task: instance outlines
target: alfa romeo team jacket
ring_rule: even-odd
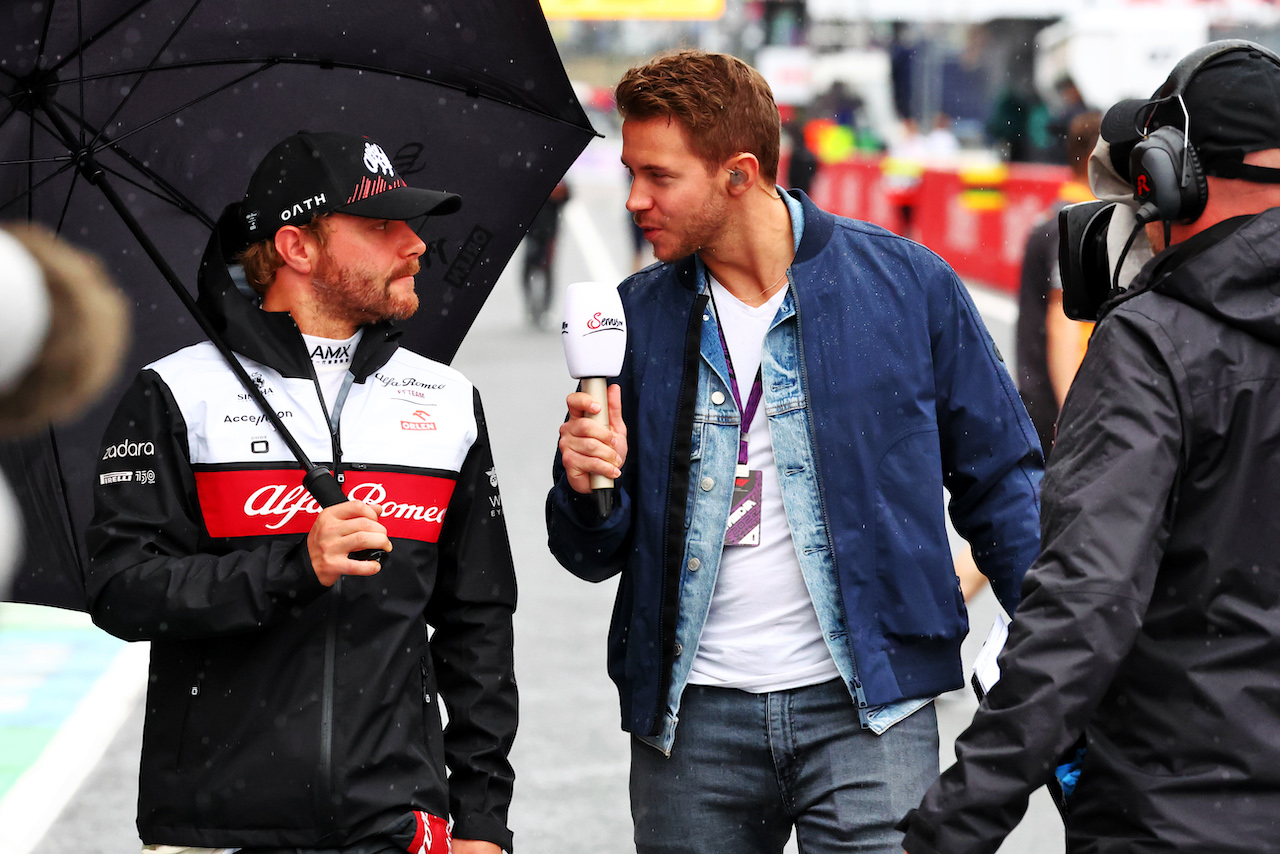
[[[289,315],[263,312],[235,291],[214,239],[201,271],[201,301],[285,424],[313,460],[331,463],[348,497],[380,503],[393,547],[376,576],[344,578],[328,589],[317,581],[304,542],[320,508],[301,487],[302,470],[210,344],[191,346],[147,366],[124,397],[107,430],[97,474],[87,583],[94,622],[120,638],[152,641],[137,823],[144,842],[214,847],[338,845],[401,826],[411,814],[440,838],[445,818],[454,821],[454,835],[512,846],[506,818],[514,778],[507,757],[517,721],[511,645],[516,582],[479,395],[459,372],[399,348],[389,323],[365,328],[351,367],[354,380],[332,432],[305,346]],[[437,695],[448,704],[449,727],[442,732]]]

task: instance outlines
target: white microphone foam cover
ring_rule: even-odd
[[[562,338],[569,374],[575,378],[594,377],[615,378],[621,371],[626,349],[626,325],[622,302],[615,286],[597,282],[578,282],[568,286],[565,297],[565,314],[562,329]]]

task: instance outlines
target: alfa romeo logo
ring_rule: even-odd
[[[389,176],[394,176],[394,169],[390,160],[382,148],[375,143],[365,142],[364,162],[368,170],[373,173],[380,171]]]

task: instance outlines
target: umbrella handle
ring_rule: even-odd
[[[322,466],[316,465],[304,475],[303,485],[321,506],[326,508],[350,500],[343,493],[340,485],[332,472]],[[353,552],[348,555],[351,560],[372,561],[381,561],[385,556],[385,551],[378,549],[367,549]]]

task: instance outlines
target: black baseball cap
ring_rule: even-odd
[[[1208,45],[1184,59],[1150,99],[1128,99],[1115,104],[1102,119],[1101,137],[1109,143],[1112,163],[1118,173],[1129,181],[1129,152],[1144,135],[1161,126],[1186,127],[1190,144],[1194,147],[1206,174],[1233,177],[1245,153],[1280,147],[1280,64],[1268,50],[1239,40],[1223,45],[1228,48],[1195,67],[1184,68],[1184,64],[1202,51],[1212,51],[1218,43]],[[1190,73],[1190,79],[1184,82],[1181,103],[1176,96],[1180,77]]]
[[[383,148],[365,136],[333,132],[303,132],[281,141],[265,157],[251,177],[242,208],[247,239],[250,244],[271,237],[282,225],[303,225],[319,215],[332,212],[377,219],[406,220],[422,216],[451,214],[461,208],[461,196],[448,192],[410,187],[398,174]]]

